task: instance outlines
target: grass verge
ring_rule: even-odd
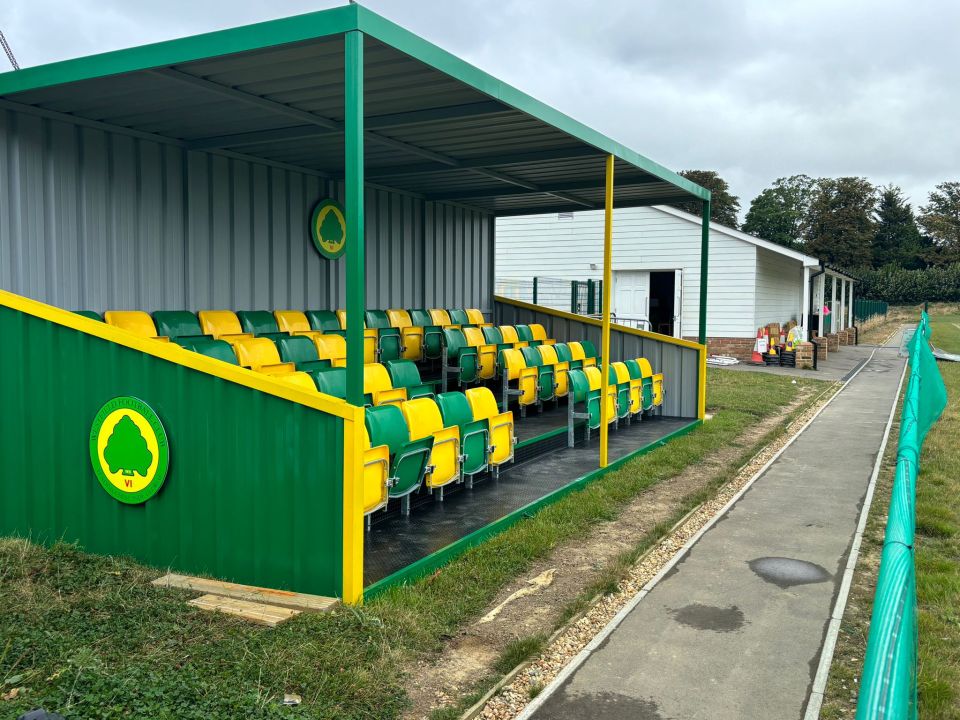
[[[44,549],[17,539],[0,540],[0,698],[5,717],[42,705],[72,718],[198,718],[221,717],[268,718],[394,718],[404,709],[403,674],[414,671],[416,661],[437,651],[457,628],[480,613],[502,587],[555,547],[588,531],[592,524],[611,519],[642,490],[667,479],[733,442],[744,430],[764,420],[819,381],[710,369],[708,407],[714,418],[697,430],[628,464],[463,555],[430,577],[386,592],[362,609],[342,608],[327,615],[303,615],[272,630],[186,606],[190,593],[158,590],[148,584],[159,572],[126,559],[92,556],[69,544]],[[279,704],[285,692],[301,694],[304,703],[295,709]]]

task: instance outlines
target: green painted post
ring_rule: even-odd
[[[364,202],[364,147],[363,32],[352,31],[345,34],[345,203],[347,231],[346,313],[347,317],[347,401],[357,406],[364,405],[363,380],[364,356],[365,267]]]
[[[533,278],[533,296],[532,300],[533,304],[538,304],[538,279],[535,275]]]
[[[701,249],[700,284],[699,317],[698,341],[702,344],[706,344],[707,312],[708,274],[709,256],[709,227],[711,211],[711,200],[702,200],[702,226]]]
[[[571,281],[571,295],[570,312],[576,314],[579,312],[579,309],[577,301],[577,287],[578,281],[573,280],[575,281]]]
[[[587,315],[591,316],[596,313],[595,298],[595,281],[591,279],[587,279]]]

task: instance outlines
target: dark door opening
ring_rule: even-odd
[[[654,332],[672,336],[674,332],[675,298],[675,286],[676,278],[675,271],[650,271],[650,306],[649,317],[651,328]]]

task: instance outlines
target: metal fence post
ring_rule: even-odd
[[[538,301],[538,277],[534,275],[533,279],[532,292],[532,303],[537,305]]]

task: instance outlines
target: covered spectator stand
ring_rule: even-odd
[[[40,540],[74,539],[93,552],[130,554],[148,563],[245,583],[362,600],[365,584],[380,587],[423,571],[593,477],[598,466],[609,466],[696,425],[704,415],[705,353],[699,345],[570,316],[494,301],[494,218],[502,215],[701,200],[708,218],[710,193],[358,5],[331,10],[0,74],[0,330],[5,338],[2,371],[0,533],[23,533]],[[608,434],[606,421],[585,448],[551,445],[567,428],[564,404],[550,401],[529,416],[531,431],[519,420],[515,462],[493,481],[416,509],[406,518],[390,510],[365,532],[361,483],[364,446],[364,312],[391,308],[480,308],[493,323],[541,323],[556,341],[592,339],[600,350],[603,393],[608,391],[610,361],[642,354],[664,378],[660,414]],[[69,312],[73,310],[329,310],[346,309],[346,402]],[[124,408],[135,414],[162,486],[144,486],[145,501],[120,503],[94,469],[113,452],[96,438],[98,423]],[[577,453],[566,477],[539,486],[532,473],[560,453]],[[319,231],[328,198],[343,206],[343,237]],[[402,534],[417,535],[406,554],[395,552]],[[463,521],[452,531],[441,519],[459,512]],[[519,488],[496,496],[498,483]],[[706,300],[706,261],[700,299]],[[608,222],[605,267],[610,269]]]

